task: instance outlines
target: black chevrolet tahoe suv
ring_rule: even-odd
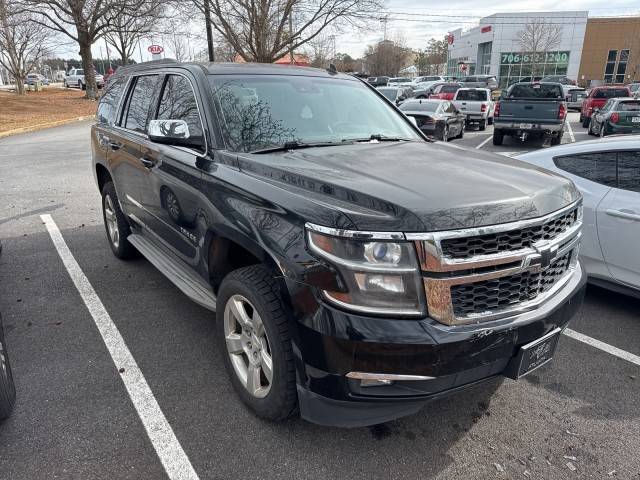
[[[219,341],[228,375],[239,397],[260,417],[277,420],[296,414],[318,424],[346,426],[372,425],[416,412],[430,400],[496,376],[518,378],[551,360],[559,335],[581,304],[586,278],[577,258],[582,220],[581,197],[571,181],[513,159],[428,141],[410,120],[366,82],[335,71],[272,65],[234,64],[183,64],[163,60],[119,69],[102,96],[91,135],[94,174],[101,194],[106,233],[113,253],[123,259],[141,253],[191,299],[215,313]]]

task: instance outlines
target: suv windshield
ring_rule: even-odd
[[[562,98],[562,90],[559,85],[547,84],[516,84],[511,90],[507,98],[527,98],[550,99]]]
[[[364,139],[373,136],[380,136],[413,140],[422,140],[408,122],[396,110],[381,99],[362,82],[348,79],[299,76],[261,75],[217,75],[210,77],[214,97],[219,104],[223,119],[222,125],[231,150],[246,152],[283,145],[289,142],[307,143],[336,142]]]

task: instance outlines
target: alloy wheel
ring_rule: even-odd
[[[241,295],[232,295],[226,303],[224,313],[224,331],[227,350],[237,377],[251,395],[257,398],[263,398],[269,393],[273,380],[273,365],[271,349],[264,325],[258,312],[248,299]]]
[[[105,220],[110,240],[114,246],[114,247],[118,248],[120,243],[119,232],[115,210],[112,200],[110,195],[106,195],[104,205]]]

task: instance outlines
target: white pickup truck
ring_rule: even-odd
[[[492,124],[494,113],[494,103],[491,99],[491,90],[484,88],[459,88],[452,101],[457,108],[466,116],[466,125],[477,124],[481,131],[485,130],[487,124]]]
[[[79,68],[72,68],[66,75],[63,82],[65,87],[67,88],[76,86],[84,91],[86,88],[86,83],[85,79],[84,70]],[[98,88],[102,88],[104,85],[104,80],[103,75],[95,74],[96,83]]]

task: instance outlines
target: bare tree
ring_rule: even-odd
[[[403,68],[411,64],[412,56],[412,51],[402,43],[395,42],[390,40],[385,40],[373,45],[369,45],[365,51],[366,70],[372,75],[384,75],[395,76]]]
[[[112,21],[105,34],[106,41],[113,46],[121,57],[122,65],[126,65],[131,58],[139,41],[154,31],[163,15],[164,11],[163,5],[166,3],[161,0],[144,0],[138,2],[136,11],[130,8],[122,9],[121,14],[114,16]]]
[[[523,52],[532,55],[533,59],[532,64],[532,71],[531,75],[535,76],[537,67],[539,63],[538,57],[541,53],[545,53],[558,47],[560,43],[562,35],[562,29],[560,25],[553,24],[542,18],[534,18],[527,23],[516,35],[516,40]]]
[[[243,60],[250,61],[272,63],[306,44],[328,29],[336,31],[366,27],[372,16],[383,8],[383,0],[208,0],[214,29],[228,41]],[[204,14],[205,0],[191,0]]]
[[[186,61],[189,56],[188,47],[186,42],[184,38],[180,35],[178,35],[174,32],[173,34],[168,35],[167,40],[168,46],[170,50],[173,54],[174,59],[179,62]]]
[[[331,38],[325,35],[319,35],[305,45],[305,50],[310,59],[310,66],[320,68],[327,68],[332,60],[331,58],[333,54],[333,42]]]
[[[49,43],[51,32],[39,24],[34,22],[31,15],[21,9],[15,0],[0,0],[0,64],[14,77],[16,85],[16,92],[21,95],[25,93],[24,87],[27,76],[42,59],[50,53]]]

